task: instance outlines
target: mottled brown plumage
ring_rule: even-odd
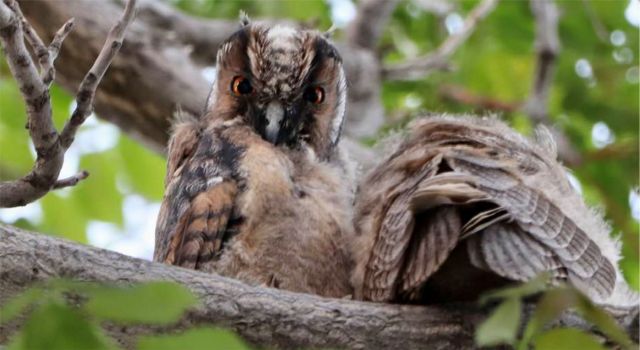
[[[334,297],[354,294],[354,298],[374,301],[427,303],[476,299],[481,292],[514,281],[526,281],[543,272],[550,272],[555,281],[567,281],[610,310],[624,310],[637,306],[637,296],[629,290],[617,266],[620,249],[599,214],[589,210],[569,184],[564,168],[556,161],[555,145],[542,128],[535,142],[524,138],[494,118],[438,117],[420,119],[409,126],[409,135],[360,182],[354,198],[353,173],[338,144],[345,112],[346,84],[338,52],[320,33],[276,26],[246,25],[221,46],[217,59],[217,74],[203,115],[197,118],[183,116],[175,125],[169,146],[165,195],[157,224],[154,260],[224,275],[250,283]]]
[[[198,119],[185,117],[176,124],[170,143],[165,195],[157,223],[154,260],[237,278],[249,283],[335,297],[352,294],[349,279],[352,264],[347,247],[353,235],[351,216],[353,193],[351,171],[338,143],[343,118],[346,89],[341,62],[336,50],[320,33],[251,24],[243,27],[222,46],[218,54],[217,75],[204,115]]]
[[[637,296],[629,290],[618,268],[619,246],[609,236],[609,230],[599,214],[587,208],[579,195],[570,185],[564,168],[557,162],[554,143],[542,128],[536,141],[527,140],[494,118],[446,117],[432,117],[418,120],[411,125],[409,135],[363,181],[356,197],[355,224],[357,235],[352,248],[357,265],[353,277],[356,298],[377,301],[439,302],[477,298],[483,291],[501,286],[509,281],[526,281],[543,272],[550,272],[555,281],[567,281],[610,310],[631,308],[637,306]]]

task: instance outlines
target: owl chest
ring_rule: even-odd
[[[250,172],[245,172],[243,191],[238,197],[237,205],[244,222],[238,233],[229,243],[218,264],[217,272],[255,284],[263,284],[284,289],[322,294],[321,287],[336,279],[336,274],[343,276],[339,280],[340,291],[336,295],[344,292],[348,285],[347,258],[342,249],[345,245],[346,236],[350,235],[349,197],[339,184],[342,180],[338,176],[315,174],[313,172],[323,172],[323,168],[303,167],[309,171],[301,173],[299,168],[287,161],[261,158],[248,163],[254,166]]]

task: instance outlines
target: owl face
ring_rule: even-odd
[[[214,120],[229,120],[238,119],[250,126],[265,140],[279,147],[295,148],[305,144],[311,146],[319,157],[328,158],[339,139],[345,113],[346,95],[346,83],[340,56],[334,46],[318,31],[299,30],[281,26],[270,27],[258,24],[251,24],[245,26],[229,38],[220,48],[217,57],[217,75],[207,103],[207,118]]]

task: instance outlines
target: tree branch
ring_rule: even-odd
[[[0,182],[0,207],[13,207],[27,204],[43,196],[51,190],[61,185],[70,186],[85,177],[77,176],[74,181],[65,180],[61,183],[56,182],[64,160],[64,153],[71,143],[75,129],[80,126],[90,111],[92,99],[97,85],[119,47],[115,40],[118,36],[110,37],[103,50],[96,61],[96,65],[82,82],[77,99],[78,107],[74,113],[69,124],[76,128],[65,128],[60,136],[53,125],[49,85],[55,74],[53,63],[62,42],[71,29],[73,21],[67,21],[55,34],[51,45],[47,47],[25,19],[17,3],[12,0],[4,0],[0,5],[0,40],[12,73],[16,80],[21,91],[27,107],[29,133],[37,153],[37,159],[30,173],[19,180]],[[113,28],[122,40],[122,34],[132,19],[135,0],[130,0],[122,20]],[[26,48],[24,40],[25,35],[32,46],[39,61],[41,70],[39,74]],[[82,118],[76,116],[78,110]]]
[[[383,68],[383,78],[390,80],[411,80],[422,79],[432,71],[448,67],[448,61],[453,54],[468,38],[474,31],[479,22],[483,19],[496,7],[498,0],[483,0],[468,14],[464,21],[462,29],[459,32],[451,34],[435,51],[425,56],[415,58],[401,63],[389,65]]]
[[[37,234],[0,224],[0,264],[2,271],[0,282],[0,305],[33,284],[51,279],[68,278],[79,281],[89,281],[122,284],[162,280],[174,281],[186,286],[200,298],[202,307],[187,314],[181,321],[169,327],[106,325],[107,331],[128,348],[132,348],[137,336],[145,334],[163,334],[200,326],[221,326],[234,330],[248,340],[261,345],[289,348],[313,347],[318,348],[335,347],[361,349],[408,349],[429,347],[435,349],[474,349],[474,329],[485,319],[487,310],[481,310],[474,304],[439,306],[415,306],[367,303],[342,299],[331,299],[267,288],[249,286],[239,281],[197,271],[147,261],[45,235]],[[589,329],[589,325],[569,312],[557,324]],[[5,344],[21,324],[0,324],[0,344]],[[633,332],[634,323],[628,329]],[[531,307],[526,310],[530,315]]]
[[[558,146],[559,157],[569,165],[578,165],[581,161],[581,156],[573,147],[571,142],[563,132],[551,124],[548,107],[549,92],[553,84],[556,60],[561,48],[560,40],[558,34],[558,27],[559,13],[556,4],[551,0],[531,0],[530,5],[534,18],[536,35],[535,39],[536,57],[536,65],[531,93],[527,101],[522,108],[523,112],[528,115],[534,123],[541,123],[548,126]]]
[[[203,307],[189,314],[179,323],[170,327],[113,327],[108,331],[125,344],[132,344],[135,336],[141,334],[172,332],[197,326],[216,325],[232,329],[251,341],[266,346],[293,347],[416,348],[429,344],[434,348],[473,348],[473,329],[484,315],[473,308],[446,308],[373,304],[348,300],[330,299],[260,287],[252,287],[235,280],[191,270],[140,260],[112,252],[74,243],[48,236],[35,234],[0,224],[0,264],[3,276],[0,280],[0,304],[36,282],[57,278],[71,278],[75,280],[107,282],[122,284],[159,280],[171,280],[185,285],[200,297]],[[0,343],[5,343],[18,326],[1,325],[0,330]]]

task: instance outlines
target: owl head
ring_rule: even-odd
[[[328,159],[339,139],[345,113],[346,97],[346,83],[341,59],[336,49],[321,32],[307,30],[300,30],[278,25],[272,26],[256,23],[246,23],[220,46],[217,56],[217,73],[207,104],[206,119],[219,121],[236,120],[249,126],[265,140],[279,147],[298,148],[304,145],[310,146],[320,158]]]

